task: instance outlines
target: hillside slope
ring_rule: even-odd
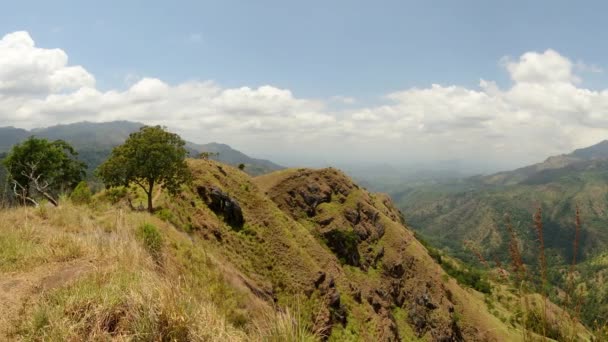
[[[577,150],[570,154],[547,158],[545,162],[512,171],[436,185],[397,190],[392,195],[409,222],[418,232],[433,244],[446,250],[459,258],[474,262],[478,258],[465,247],[465,242],[471,243],[482,252],[487,259],[509,262],[509,234],[505,226],[504,215],[510,216],[524,251],[524,261],[532,266],[537,265],[537,237],[532,225],[532,215],[539,205],[543,210],[545,247],[548,255],[552,285],[564,288],[568,280],[563,277],[573,258],[574,222],[576,207],[580,208],[582,223],[576,258],[579,262],[593,259],[608,248],[608,161],[608,142],[602,142],[589,148]],[[608,317],[608,306],[592,291],[588,291],[588,301],[598,303],[592,306],[584,306],[583,315],[591,325],[598,315]],[[586,283],[587,279],[579,278],[580,286],[593,287],[594,283]],[[581,271],[587,266],[581,264]]]
[[[461,286],[447,275],[403,224],[399,213],[385,195],[368,193],[336,169],[310,170],[296,168],[254,178],[235,168],[209,160],[189,160],[195,180],[175,198],[159,191],[155,197],[158,210],[154,216],[129,209],[124,199],[113,205],[107,200],[120,198],[120,192],[101,193],[90,206],[75,206],[65,202],[58,208],[21,208],[0,210],[0,298],[12,298],[0,302],[1,310],[9,313],[0,324],[0,331],[13,339],[70,339],[74,340],[143,338],[149,340],[298,341],[327,339],[331,341],[518,341],[521,336],[514,325],[504,323],[490,312],[482,294]],[[130,191],[131,202],[137,206],[141,194]]]

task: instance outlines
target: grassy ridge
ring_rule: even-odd
[[[518,322],[508,323],[506,309],[498,315],[484,294],[469,288],[458,264],[446,258],[452,265],[451,275],[463,277],[459,282],[446,273],[426,249],[402,223],[398,213],[387,196],[367,193],[336,169],[312,170],[287,170],[255,180],[236,168],[208,160],[190,160],[195,181],[174,198],[160,191],[155,196],[157,211],[152,215],[131,210],[122,198],[129,196],[136,207],[141,195],[136,189],[105,192],[95,196],[90,204],[77,206],[64,197],[59,208],[15,208],[0,211],[0,311],[10,313],[1,317],[0,331],[15,339],[42,340],[131,340],[301,341],[325,338],[331,341],[387,340],[396,336],[403,340],[435,340],[448,336],[459,336],[467,340],[518,340]],[[225,212],[213,211],[202,194],[202,188],[221,192],[239,204],[244,220],[242,225],[230,224]],[[331,195],[310,214],[299,191],[324,192]],[[342,246],[349,253],[359,253],[360,264],[344,260]],[[348,239],[328,239],[327,230],[333,228]],[[360,234],[367,229],[373,238],[362,239]]]

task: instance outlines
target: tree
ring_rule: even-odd
[[[86,164],[77,160],[77,153],[70,144],[62,140],[56,140],[51,142],[46,139],[37,138],[32,136],[22,143],[15,146],[2,162],[7,169],[9,181],[12,186],[15,195],[23,204],[28,203],[38,206],[36,193],[40,195],[57,207],[57,193],[74,188],[85,176]]]
[[[240,170],[244,170],[246,166],[244,165],[246,164],[240,163],[238,166],[238,167]]]
[[[168,132],[163,126],[144,126],[137,132],[131,133],[125,143],[113,149],[109,159],[102,163],[97,170],[97,174],[104,182],[107,188],[135,184],[143,189],[147,196],[147,208],[149,212],[153,212],[153,193],[155,185],[160,184],[172,194],[176,194],[183,183],[187,182],[190,178],[189,170],[185,161],[188,152],[185,148],[185,142],[176,134]]]
[[[211,158],[216,158],[219,156],[219,152],[210,152],[204,151],[199,154],[199,158],[202,159],[207,160]]]

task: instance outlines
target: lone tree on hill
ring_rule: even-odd
[[[160,184],[172,194],[176,194],[182,184],[190,179],[190,173],[185,160],[188,153],[185,147],[185,142],[176,134],[168,132],[163,126],[144,126],[137,132],[131,133],[125,143],[113,149],[110,157],[97,170],[97,174],[104,182],[107,188],[118,186],[128,186],[134,183],[143,189],[147,196],[147,208],[149,212],[153,212],[153,192],[155,185]]]
[[[70,144],[62,140],[50,141],[34,137],[30,137],[22,143],[15,146],[2,162],[8,171],[8,178],[17,199],[24,204],[30,203],[35,206],[39,205],[36,199],[36,192],[54,205],[58,206],[57,193],[72,189],[80,182],[85,175],[86,165],[76,159],[77,153]]]

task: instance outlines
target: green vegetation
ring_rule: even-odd
[[[440,250],[433,247],[417,235],[417,239],[426,247],[430,256],[442,267],[445,272],[461,284],[483,293],[490,294],[492,289],[490,282],[486,279],[487,277],[484,272],[476,268],[458,263],[453,259],[444,255]]]
[[[71,201],[76,204],[88,204],[91,202],[92,198],[92,193],[86,181],[81,181],[72,192],[70,196]]]
[[[188,151],[184,148],[185,143],[177,134],[171,133],[159,126],[152,127],[144,126],[137,132],[131,134],[125,143],[113,149],[111,157],[99,167],[98,174],[107,187],[127,186],[133,183],[142,188],[147,197],[147,208],[149,212],[153,212],[153,206],[154,186],[159,185],[174,195],[178,192],[182,184],[189,180],[190,176],[185,160]]]
[[[506,310],[474,289],[465,289],[459,283],[490,293],[485,274],[464,266],[433,249],[426,250],[412,235],[387,197],[368,193],[336,169],[288,170],[254,179],[235,168],[206,159],[182,159],[181,140],[160,128],[145,128],[134,134],[136,143],[126,142],[100,169],[114,186],[91,197],[90,205],[77,205],[86,185],[75,191],[71,202],[61,198],[61,207],[15,208],[0,210],[0,298],[12,298],[0,301],[0,339],[43,340],[111,340],[254,341],[431,340],[441,335],[457,339],[517,340],[517,320],[511,328],[506,323]],[[138,174],[127,157],[139,157],[138,151],[155,161],[154,151],[166,148],[177,157],[163,160],[184,162],[193,181],[184,183],[167,178],[154,178],[155,187],[141,187],[146,175]],[[152,214],[132,209],[131,200],[153,195],[158,210]],[[237,212],[242,216],[242,229],[233,229],[225,216]],[[141,136],[149,129],[154,130],[151,140]],[[160,148],[147,151],[149,141]],[[151,168],[145,159],[139,166]]]
[[[76,159],[77,153],[69,144],[61,140],[51,141],[31,137],[22,143],[14,146],[8,155],[3,159],[3,163],[8,173],[9,181],[13,187],[14,195],[18,198],[20,203],[38,206],[40,196],[56,206],[58,205],[58,192],[72,189],[83,178],[86,165]]]
[[[562,293],[573,286],[578,289],[583,297],[579,300],[590,305],[581,304],[581,317],[588,326],[594,326],[597,317],[608,317],[608,302],[603,300],[608,291],[598,275],[608,273],[608,264],[598,264],[593,261],[608,248],[608,232],[605,228],[608,224],[605,207],[608,207],[608,161],[601,159],[583,160],[561,167],[559,163],[553,169],[547,169],[549,162],[515,171],[461,181],[457,186],[453,184],[440,184],[413,188],[403,192],[395,187],[394,198],[412,226],[419,234],[451,256],[479,266],[478,258],[464,247],[465,241],[471,241],[490,260],[508,264],[510,259],[509,251],[510,235],[504,224],[504,215],[509,214],[521,253],[522,262],[535,274],[540,274],[541,269],[538,265],[538,235],[534,228],[531,218],[537,205],[543,210],[544,240],[544,252],[547,266],[546,271],[547,293],[549,298],[562,305],[567,305],[556,293]],[[575,237],[574,213],[578,205],[582,222],[577,250],[571,248]],[[572,259],[576,259],[577,276],[572,280],[567,277]]]
[[[162,254],[162,250],[163,240],[161,235],[158,229],[154,225],[147,223],[145,223],[138,228],[137,233],[138,238],[141,240],[144,246],[157,263],[161,263]]]

